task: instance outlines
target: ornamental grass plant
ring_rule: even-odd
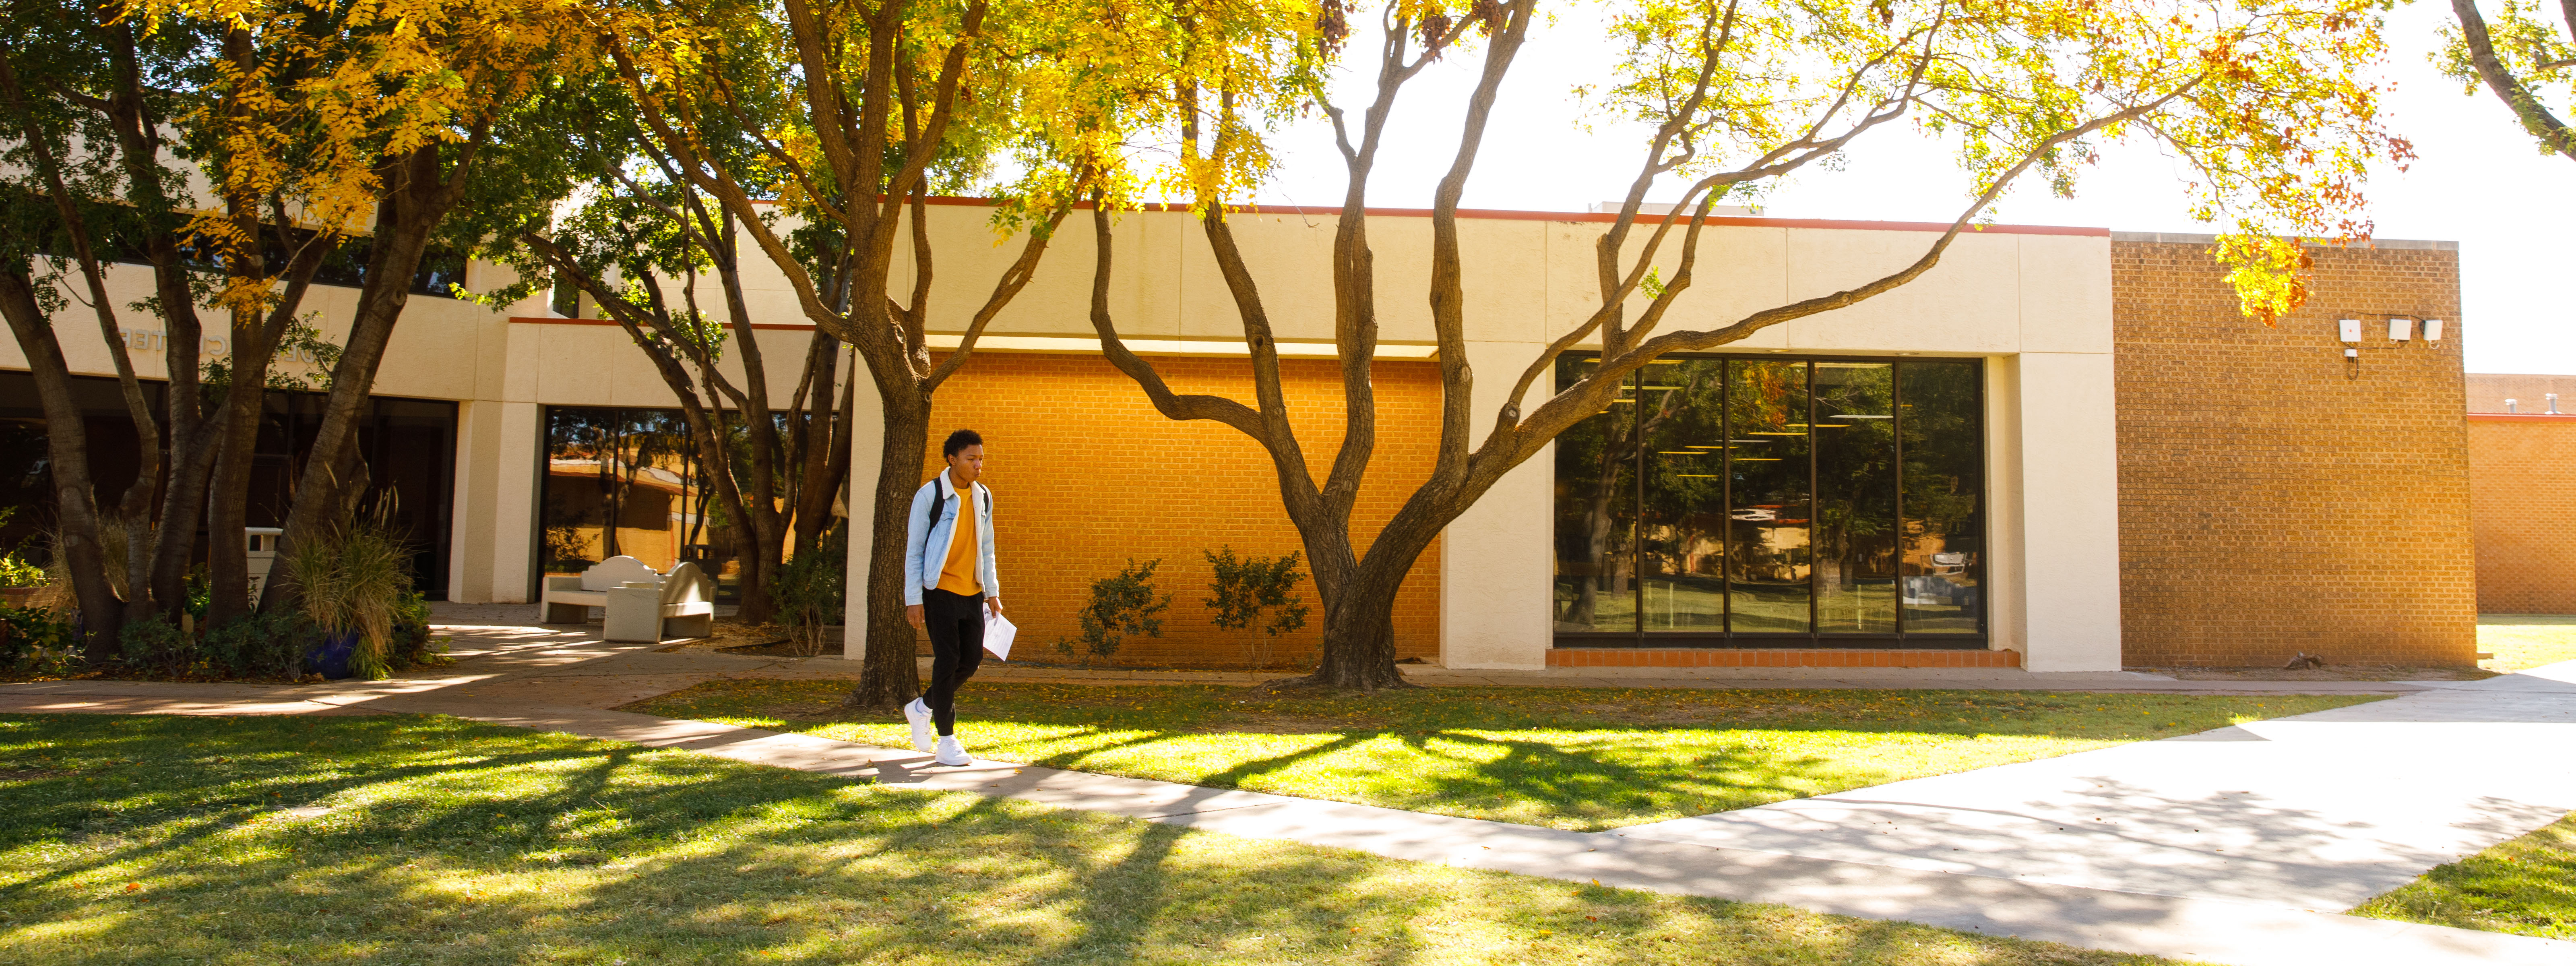
[[[354,515],[322,534],[295,545],[285,564],[299,591],[302,614],[328,636],[357,635],[349,664],[358,677],[380,680],[392,674],[395,626],[411,589],[408,547],[390,522],[390,504],[381,504],[376,512],[362,517]]]

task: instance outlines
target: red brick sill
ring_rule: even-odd
[[[1548,667],[1640,667],[1663,668],[1711,667],[1791,667],[2012,668],[2021,666],[2021,653],[2009,650],[1845,649],[1753,649],[1713,648],[1637,649],[1628,648],[1558,648],[1548,651]]]

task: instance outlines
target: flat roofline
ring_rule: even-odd
[[[1706,223],[1718,226],[1884,231],[1944,232],[1952,226],[1948,223],[1774,218],[1711,215]],[[1482,209],[1460,209],[1457,216],[1464,219],[1608,224],[1617,221],[1616,213]],[[1969,226],[1968,233],[2105,237],[2112,234],[2108,228],[2071,226],[2002,225]],[[1245,214],[1338,217],[1343,210],[1339,207],[1252,205],[1236,209]],[[1433,209],[1371,207],[1363,210],[1370,217],[1399,218],[1430,218]],[[998,203],[986,198],[935,196],[925,199],[927,204],[954,206],[992,206]],[[1142,206],[1146,211],[1185,211],[1186,206],[1153,204]],[[1659,223],[1661,216],[1638,216],[1637,223],[1645,226]],[[1687,218],[1675,220],[1677,226],[1687,224]]]
[[[2183,244],[2207,245],[2216,243],[2218,236],[2212,234],[2111,231],[2109,235],[2114,242]],[[2435,240],[2374,239],[2359,243],[2359,247],[2399,250],[2457,251],[2459,243],[2455,241]],[[2305,244],[2322,247],[2333,247],[2332,242],[2310,240]]]

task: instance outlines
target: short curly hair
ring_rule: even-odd
[[[968,447],[983,445],[984,440],[976,431],[969,429],[958,429],[950,434],[943,444],[943,458],[952,458]]]

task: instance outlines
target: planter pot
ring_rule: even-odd
[[[351,678],[354,674],[350,666],[350,659],[360,639],[359,631],[326,632],[322,643],[307,651],[303,658],[305,669],[334,680]]]

